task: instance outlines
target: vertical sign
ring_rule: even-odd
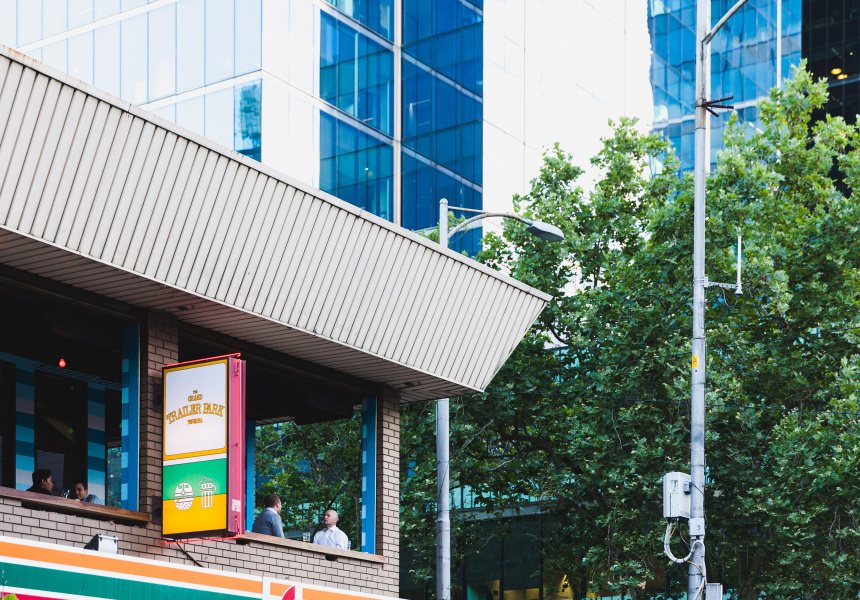
[[[163,535],[178,537],[202,535],[238,534],[244,530],[244,501],[245,437],[244,392],[245,362],[238,359],[239,354],[170,365],[163,369],[164,393],[163,456]]]

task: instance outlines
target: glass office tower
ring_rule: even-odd
[[[53,0],[0,0],[0,42],[165,118],[379,216],[412,229],[434,228],[438,220],[438,198],[447,197],[452,205],[482,208],[482,0]],[[452,247],[476,252],[479,247],[479,228],[453,240]]]
[[[801,0],[751,0],[728,21],[710,44],[712,62],[711,99],[733,96],[729,103],[735,106],[741,120],[756,126],[758,115],[757,103],[777,82],[777,61],[781,62],[782,78],[790,76],[791,66],[799,63],[801,56]],[[696,0],[648,0],[648,21],[652,45],[651,79],[654,98],[654,129],[672,142],[684,170],[693,169],[694,144]],[[722,147],[723,118],[711,118],[711,162],[715,161],[716,151]],[[713,0],[711,4],[714,24],[735,4],[729,0]],[[782,14],[782,40],[780,57],[776,53],[776,10],[781,5]]]
[[[823,110],[830,114],[842,116],[852,123],[860,112],[860,0],[803,0],[803,14],[802,53],[808,60],[808,67],[816,78],[826,77],[829,83],[830,101]]]

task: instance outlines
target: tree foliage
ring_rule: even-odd
[[[581,172],[558,146],[548,153],[528,195],[514,200],[516,210],[527,217],[554,223],[565,231],[566,241],[547,245],[528,235],[520,224],[506,220],[502,236],[487,235],[480,260],[554,296],[552,301],[485,393],[452,404],[452,478],[454,490],[468,489],[489,514],[535,502],[553,526],[543,530],[544,569],[563,572],[576,590],[623,590],[637,598],[668,585],[670,598],[684,593],[686,572],[663,556],[662,474],[689,470],[693,185],[661,138],[642,134],[623,118],[592,163],[603,175],[588,195],[575,184]],[[711,280],[733,282],[737,234],[744,234],[744,294],[740,298],[711,287],[707,293],[708,402],[706,510],[709,581],[719,581],[739,599],[849,598],[860,593],[860,446],[858,378],[860,366],[860,253],[857,249],[860,206],[850,195],[860,182],[860,129],[835,117],[812,123],[810,115],[827,101],[826,83],[815,83],[803,68],[759,106],[763,133],[756,133],[729,116],[724,150],[708,180],[707,275]],[[402,439],[403,460],[402,541],[413,555],[414,577],[432,579],[435,476],[432,405],[405,408]],[[463,512],[453,526],[459,562],[483,542]],[[663,169],[652,177],[649,165],[661,159]],[[675,554],[684,550],[683,540],[674,537]]]
[[[283,523],[286,531],[314,533],[322,528],[322,514],[331,507],[339,513],[338,527],[345,532],[356,549],[361,538],[361,463],[360,459],[361,437],[360,430],[361,416],[357,413],[352,419],[299,426],[294,423],[258,427],[255,438],[255,468],[257,479],[257,494],[261,496],[276,494],[281,498]]]

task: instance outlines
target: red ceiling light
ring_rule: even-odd
[[[65,368],[66,366],[66,361],[61,357],[58,364],[60,368]]]

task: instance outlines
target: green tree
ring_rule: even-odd
[[[258,497],[276,493],[282,500],[282,515],[285,529],[313,534],[322,528],[322,515],[330,507],[339,513],[338,527],[343,530],[356,548],[361,537],[361,487],[360,436],[361,414],[356,414],[350,419],[301,426],[291,423],[258,427],[255,438],[255,463]]]
[[[644,598],[666,574],[672,598],[683,594],[686,569],[671,565],[663,555],[662,474],[675,470],[689,472],[689,427],[692,248],[692,177],[678,174],[678,162],[661,138],[640,134],[632,121],[622,120],[592,163],[603,175],[589,195],[575,185],[581,172],[558,147],[549,152],[528,196],[515,199],[515,209],[525,216],[554,223],[565,231],[566,241],[548,245],[531,238],[518,223],[506,221],[503,236],[487,236],[480,260],[553,295],[553,300],[487,390],[452,406],[452,488],[468,488],[489,513],[535,501],[553,526],[546,529],[543,541],[545,569],[563,572],[572,584],[592,591],[613,590]],[[738,298],[714,288],[707,293],[708,371],[707,508],[708,577],[743,599],[849,598],[860,593],[860,552],[856,519],[860,505],[860,455],[858,389],[860,313],[860,254],[857,250],[860,205],[849,196],[860,182],[860,130],[836,117],[813,123],[810,114],[825,104],[828,89],[802,69],[760,106],[763,133],[755,134],[730,116],[717,168],[708,178],[707,273],[711,280],[733,281],[737,233],[744,233],[744,295]],[[431,408],[419,405],[403,411],[403,542],[415,557],[414,577],[431,579],[435,482]],[[460,561],[486,540],[461,521],[456,544]],[[660,159],[663,170],[651,177],[649,165]],[[685,547],[677,535],[673,541],[677,555]]]

